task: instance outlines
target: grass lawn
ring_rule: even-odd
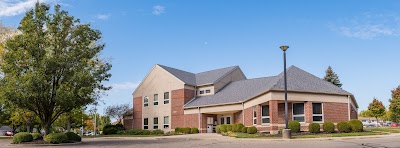
[[[238,135],[234,137],[237,138],[276,138],[278,139],[282,137],[280,136],[273,135],[263,134],[255,134],[239,133],[235,133]]]
[[[383,127],[381,128],[364,128],[365,130],[370,131],[380,132],[395,133],[400,133],[400,128],[398,127]]]
[[[359,132],[357,133],[339,133],[323,134],[314,134],[304,135],[300,135],[292,136],[293,139],[304,138],[320,138],[337,137],[344,137],[361,136],[365,136],[380,135],[384,135],[388,133],[376,132]]]
[[[0,139],[13,139],[13,137],[9,137],[1,136]]]

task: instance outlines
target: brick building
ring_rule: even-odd
[[[125,126],[128,130],[132,128],[139,129],[161,129],[165,131],[169,131],[173,130],[177,127],[197,127],[202,132],[213,132],[213,126],[220,124],[229,124],[242,123],[246,126],[256,126],[259,131],[276,133],[285,126],[284,95],[284,88],[283,73],[275,76],[251,79],[247,79],[246,77],[238,66],[230,67],[199,73],[192,73],[157,64],[151,70],[145,78],[133,93],[133,116],[130,122],[126,122]],[[327,121],[336,123],[357,118],[358,105],[352,94],[328,82],[294,66],[287,68],[288,85],[289,115],[289,120],[296,120],[300,122],[303,130],[307,130],[308,124],[313,122],[320,123]]]

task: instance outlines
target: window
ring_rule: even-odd
[[[144,107],[147,107],[148,105],[148,97],[146,95],[144,98],[143,105],[144,103]]]
[[[152,122],[154,122],[153,129],[158,129],[158,117],[154,117],[154,121]]]
[[[224,119],[226,118],[222,117],[221,118],[221,124],[225,124]]]
[[[269,105],[263,105],[262,108],[262,119],[261,117],[262,124],[269,124],[270,122],[269,107]]]
[[[201,89],[200,94],[204,94],[204,90],[202,90]]]
[[[226,117],[226,124],[231,124],[230,119],[231,121],[231,117]]]
[[[293,103],[293,120],[296,120],[300,122],[305,122],[304,106],[304,103]]]
[[[144,118],[144,127],[142,128],[147,129],[148,129],[148,118]]]
[[[158,94],[154,94],[154,105],[157,106],[158,104]]]
[[[312,103],[313,117],[313,122],[323,122],[323,111],[322,107],[323,107],[322,103]]]
[[[170,128],[169,127],[169,116],[164,116],[164,129]]]
[[[164,95],[164,104],[169,104],[169,92],[165,92]]]
[[[256,125],[257,123],[257,115],[256,106],[253,106],[253,124]]]
[[[204,92],[206,93],[210,93],[211,91],[209,89]]]

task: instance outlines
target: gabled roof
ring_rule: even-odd
[[[262,78],[250,79],[232,82],[230,83],[217,93],[213,95],[205,96],[200,96],[189,101],[184,107],[187,108],[194,107],[215,105],[226,104],[231,104],[244,102],[257,96],[269,91],[284,91],[284,81],[283,72],[277,76]],[[352,95],[352,94],[336,86],[305,71],[301,69],[294,66],[290,66],[287,70],[288,91],[310,92],[317,93],[335,94],[342,95]]]
[[[214,70],[203,72],[195,74],[190,72],[185,71],[158,64],[161,67],[182,81],[186,84],[194,86],[198,86],[208,84],[214,84],[214,83],[228,74],[239,67],[237,66],[228,67]]]

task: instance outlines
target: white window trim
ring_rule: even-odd
[[[205,90],[200,90],[199,93],[201,95],[205,94]]]
[[[165,129],[169,129],[170,128],[169,124],[170,126],[169,122],[170,124],[170,117],[168,116],[164,116],[163,121],[164,119],[163,123],[164,121],[163,128]],[[165,117],[168,117],[168,124],[165,123],[166,119],[165,121]],[[168,125],[168,128],[165,128],[166,125]]]
[[[163,97],[164,95],[164,104],[169,104],[170,103],[170,99],[171,95],[170,92],[164,92]],[[165,93],[168,93],[168,99],[165,98]],[[168,103],[165,103],[165,101],[168,101]]]
[[[261,123],[262,125],[270,125],[270,123],[263,123],[263,119],[270,119],[270,116],[262,116],[263,110],[262,106],[270,106],[266,104],[265,105],[261,105]],[[268,110],[269,110],[269,107],[268,107]],[[269,111],[268,112],[269,112]],[[253,121],[254,122],[254,121]]]
[[[154,105],[156,106],[159,105],[158,101],[159,103],[158,99],[159,100],[158,94],[155,94],[152,96],[154,97],[153,104]],[[156,99],[155,101],[156,97],[155,96],[157,95],[157,101]],[[157,103],[157,105],[154,104]]]
[[[148,104],[149,100],[148,96],[144,96],[143,99],[143,107],[147,107],[150,106]],[[146,102],[146,100],[147,100],[147,101]],[[146,105],[147,105],[148,106],[146,106]]]
[[[160,129],[158,125],[159,121],[158,117],[154,117],[153,119],[153,129],[156,129],[154,127],[157,126],[158,128],[157,129]],[[155,120],[154,119],[157,118],[157,122],[158,120],[157,124],[155,124]]]
[[[324,105],[323,104],[325,103],[319,102],[311,102],[314,103],[321,103],[321,106],[322,114],[315,114],[313,113],[312,116],[312,122],[319,123],[323,123],[324,121]],[[322,116],[322,121],[314,121],[313,118],[315,116]],[[311,111],[313,112],[313,106],[311,104],[311,108],[312,110]]]
[[[149,125],[148,127],[149,123],[149,119],[147,118],[143,118],[143,129],[146,129],[144,127],[148,126],[147,127],[147,129],[149,129]],[[147,124],[146,126],[144,120],[147,119]]]
[[[253,125],[257,125],[257,112],[257,107],[255,106],[253,106],[253,108],[252,112],[253,110],[252,114],[253,120],[252,119]],[[253,122],[256,121],[255,123]],[[256,113],[255,115],[254,112],[255,113]],[[256,117],[253,116],[255,116],[256,115]]]
[[[305,108],[306,105],[305,102],[293,102],[292,105],[292,119],[293,121],[295,117],[304,117],[304,122],[298,122],[301,123],[305,123],[306,122],[305,111],[306,111]],[[303,110],[304,114],[296,115],[294,115],[294,104],[298,104],[299,103],[303,103]]]
[[[207,94],[212,92],[210,91],[212,90],[209,89],[205,90],[206,95]],[[208,92],[207,93],[207,91],[208,91]]]

